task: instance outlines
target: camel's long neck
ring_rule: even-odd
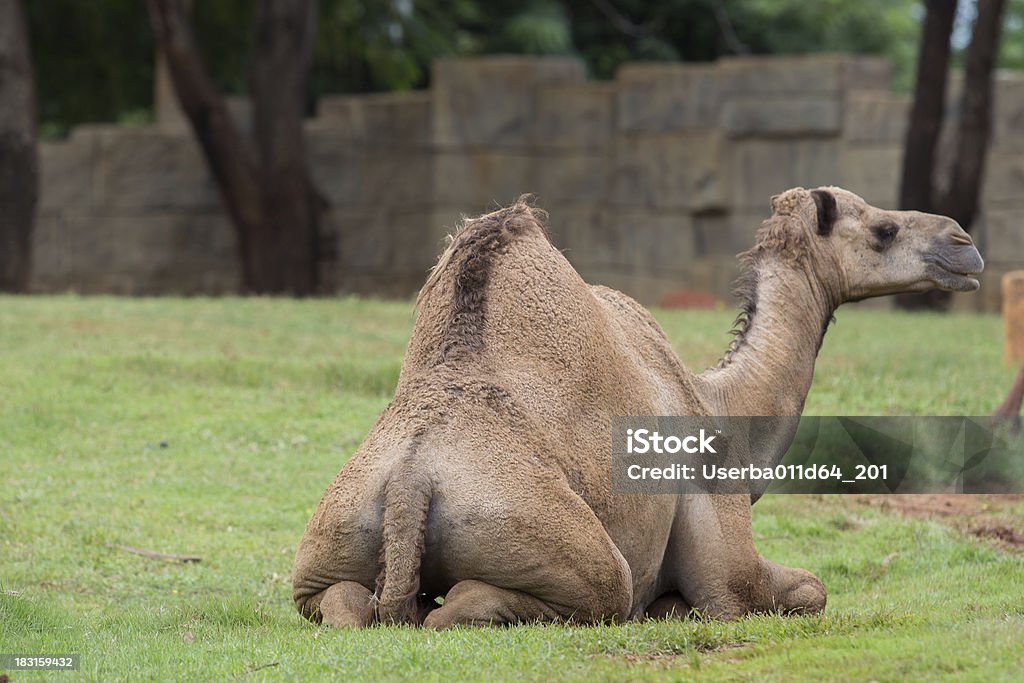
[[[742,332],[719,365],[698,376],[698,387],[709,408],[717,415],[752,416],[800,416],[811,385],[816,358],[824,332],[839,301],[837,294],[828,291],[801,266],[765,254],[756,265],[756,299],[746,330]]]

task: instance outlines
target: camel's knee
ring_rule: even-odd
[[[622,621],[628,619],[632,611],[633,594],[632,589],[632,575],[625,561],[618,555],[615,562],[611,563],[601,571],[585,579],[566,606],[572,610],[568,616],[575,621],[593,623],[608,621]]]
[[[570,616],[572,620],[587,623],[597,623],[613,621],[620,622],[625,621],[629,618],[632,611],[632,591],[631,586],[621,586],[603,594],[597,594],[580,608],[575,610]]]

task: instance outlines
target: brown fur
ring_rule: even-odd
[[[646,310],[621,292],[585,284],[546,236],[543,215],[524,202],[466,222],[442,256],[419,296],[417,317],[394,398],[323,497],[299,545],[293,574],[295,603],[303,615],[338,626],[364,626],[377,621],[421,623],[433,627],[542,620],[593,621],[687,614],[691,607],[728,619],[752,611],[817,612],[825,606],[825,587],[809,573],[776,565],[755,552],[750,525],[749,495],[666,496],[612,495],[610,478],[610,423],[614,415],[800,415],[824,326],[842,300],[935,286],[969,288],[971,281],[925,263],[932,254],[968,273],[980,270],[980,258],[956,223],[937,216],[883,211],[838,188],[821,188],[836,200],[828,232],[817,229],[816,201],[801,187],[773,199],[774,214],[760,229],[755,247],[744,255],[743,305],[737,337],[718,366],[696,376],[679,362],[666,336]],[[890,248],[880,249],[870,228],[879,221],[894,221],[904,227]],[[773,463],[787,448],[793,435],[781,429],[763,460]]]

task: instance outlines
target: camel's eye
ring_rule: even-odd
[[[876,241],[874,248],[880,251],[887,249],[894,241],[898,233],[900,228],[897,224],[890,222],[885,222],[871,227],[872,233]]]

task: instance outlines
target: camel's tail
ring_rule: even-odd
[[[383,569],[377,580],[378,618],[383,623],[405,623],[417,621],[419,611],[417,601],[420,585],[420,568],[424,551],[427,518],[432,492],[432,483],[416,464],[413,458],[408,458],[398,468],[385,488],[383,519]]]

